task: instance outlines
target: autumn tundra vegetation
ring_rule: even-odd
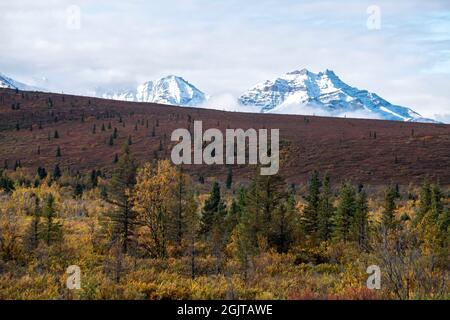
[[[449,263],[450,225],[449,196],[437,184],[426,181],[414,192],[404,191],[397,185],[387,185],[381,194],[368,192],[364,185],[353,185],[349,180],[339,185],[332,182],[326,173],[312,172],[305,192],[300,193],[296,185],[288,185],[280,175],[260,176],[256,167],[254,178],[248,183],[234,183],[231,168],[225,183],[212,181],[210,192],[199,191],[199,181],[191,179],[181,166],[173,166],[169,160],[155,160],[138,167],[129,146],[126,142],[115,161],[113,174],[109,177],[95,170],[89,175],[63,171],[57,166],[51,169],[39,168],[34,177],[19,167],[1,172],[0,185],[0,299],[449,299]],[[366,288],[366,268],[376,264],[381,270],[381,289]],[[81,270],[81,289],[71,290],[66,287],[67,267],[77,265]]]

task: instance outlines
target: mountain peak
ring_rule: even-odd
[[[323,72],[321,72],[318,74],[326,75],[331,78],[338,78],[338,77],[333,70],[327,69]]]
[[[168,75],[166,76],[165,76],[159,79],[160,80],[183,80],[183,81],[185,80],[181,77],[173,75]]]
[[[120,90],[114,93],[102,94],[101,97],[110,99],[140,102],[149,102],[174,105],[183,106],[195,106],[200,105],[207,99],[204,93],[188,82],[181,77],[174,75],[167,75],[155,81],[148,81],[140,85],[135,89],[127,90]]]
[[[184,86],[189,86],[193,87],[190,83],[183,78],[179,76],[173,75],[170,75],[162,77],[153,83],[156,85],[159,84],[170,83],[175,86],[181,87]]]
[[[310,71],[305,68],[304,68],[300,70],[295,70],[287,73],[287,75],[305,75],[312,72],[310,72]]]
[[[377,95],[366,90],[360,90],[345,83],[330,69],[317,73],[313,73],[305,69],[288,72],[286,75],[278,78],[261,82],[244,93],[238,100],[242,105],[259,107],[262,112],[298,114],[312,113],[330,116],[344,116],[348,114],[360,117],[404,121],[434,121],[429,119],[424,119],[416,112],[409,108],[391,104]]]

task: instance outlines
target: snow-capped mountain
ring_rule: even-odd
[[[281,77],[259,83],[242,95],[239,99],[240,103],[247,106],[251,105],[260,107],[261,112],[265,112],[289,114],[297,114],[314,113],[318,115],[341,116],[373,118],[389,120],[425,122],[436,122],[433,120],[424,118],[416,112],[409,108],[396,105],[390,103],[374,93],[352,87],[340,80],[333,71],[327,70],[316,74],[305,69],[290,72]]]
[[[238,100],[232,98],[222,99],[215,97],[210,98],[197,88],[182,78],[172,75],[164,77],[156,81],[148,81],[134,88],[125,88],[118,90],[109,90],[99,89],[87,95],[108,99],[139,102],[149,102],[172,105],[196,107],[233,111],[278,113],[285,114],[311,114],[327,116],[370,118],[403,121],[436,123],[437,121],[426,118],[409,108],[392,104],[374,93],[346,85],[332,70],[316,73],[303,69],[288,73],[278,78],[259,83],[242,95]],[[44,89],[28,85],[12,79],[0,73],[0,88],[7,88],[31,91],[49,91]]]
[[[135,88],[121,90],[114,92],[102,90],[96,90],[96,96],[103,98],[109,99],[140,102],[149,102],[174,105],[183,106],[198,106],[204,103],[207,98],[205,94],[194,86],[182,78],[172,75],[164,77],[154,82],[150,81],[144,83]]]
[[[32,91],[44,91],[43,89],[25,84],[14,80],[0,73],[0,88],[19,89],[19,90]]]

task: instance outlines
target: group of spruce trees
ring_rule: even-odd
[[[368,233],[368,210],[367,195],[362,185],[355,189],[351,184],[345,183],[341,185],[337,199],[337,207],[334,206],[335,200],[330,184],[330,178],[326,175],[322,183],[319,177],[319,173],[314,171],[309,182],[308,195],[306,198],[306,206],[303,211],[302,224],[305,236],[314,244],[324,241],[338,240],[339,241],[356,241],[362,249],[367,247]],[[395,199],[391,199],[393,207]]]
[[[370,225],[379,230],[389,231],[396,228],[401,221],[396,218],[396,201],[399,196],[397,187],[389,186],[385,191],[381,223],[372,223],[369,219],[369,211],[366,191],[362,185],[355,187],[348,183],[341,184],[336,197],[330,185],[330,179],[327,175],[321,180],[318,172],[314,170],[310,179],[304,208],[296,207],[296,191],[294,185],[289,188],[280,176],[256,176],[247,188],[241,187],[232,201],[227,204],[222,195],[219,183],[214,182],[211,190],[201,209],[200,224],[195,236],[209,245],[211,252],[220,262],[225,247],[233,237],[244,257],[255,253],[263,247],[271,247],[280,252],[286,252],[294,245],[302,241],[313,246],[318,245],[322,242],[356,242],[362,250],[369,250]],[[126,145],[118,162],[108,190],[108,199],[119,209],[110,215],[125,253],[126,253],[132,240],[136,219],[129,198],[124,190],[130,190],[136,182],[136,165],[128,147]],[[421,196],[420,206],[425,206],[418,211],[425,213],[431,209],[439,222],[441,230],[447,232],[448,224],[448,210],[444,210],[441,201],[442,196],[437,186],[429,187],[429,192]],[[182,226],[186,226],[183,209],[180,205],[177,215],[173,216],[172,222],[179,227],[176,236],[179,243],[185,230]],[[231,178],[227,177],[227,188],[231,183]],[[416,220],[422,219],[420,213]],[[402,216],[403,220],[410,218]]]
[[[40,242],[44,243],[48,246],[63,240],[63,229],[62,225],[57,218],[57,211],[55,207],[55,197],[50,193],[45,196],[44,202],[42,205],[39,197],[35,195],[33,197],[35,201],[35,206],[32,214],[32,218],[25,233],[24,244],[27,251],[31,252],[37,248]]]
[[[390,186],[385,189],[381,218],[375,221],[369,218],[368,197],[362,184],[356,187],[349,183],[344,183],[335,191],[331,186],[330,178],[326,176],[322,179],[316,170],[311,175],[304,200],[299,202],[295,186],[288,186],[280,175],[264,176],[256,174],[247,187],[234,188],[232,201],[225,201],[219,182],[214,182],[201,210],[197,210],[200,202],[193,186],[187,182],[187,177],[179,167],[169,182],[175,186],[168,192],[164,191],[166,180],[158,161],[154,161],[147,177],[161,179],[161,189],[146,185],[127,142],[115,164],[115,170],[102,197],[114,206],[107,216],[113,228],[111,243],[117,244],[123,254],[132,254],[138,247],[136,241],[137,228],[144,225],[148,227],[154,243],[143,248],[153,257],[165,258],[168,254],[168,246],[178,247],[178,254],[189,254],[194,262],[197,240],[207,245],[208,253],[215,256],[217,272],[221,270],[225,249],[232,241],[235,245],[238,257],[244,265],[249,263],[251,256],[270,247],[280,253],[288,252],[295,245],[314,247],[324,242],[354,242],[362,250],[370,250],[371,236],[375,233],[387,233],[400,227],[407,221],[426,230],[431,230],[441,247],[448,247],[450,220],[449,209],[444,206],[443,195],[438,186],[425,182],[421,189],[414,219],[405,214],[399,218],[396,214],[399,195],[398,186]],[[48,195],[42,205],[36,196],[36,207],[27,234],[27,245],[32,249],[41,241],[50,244],[61,238],[62,226],[56,222],[53,196]],[[11,191],[14,187],[12,181],[2,174],[0,178],[0,187]],[[136,212],[136,202],[146,202],[140,196],[150,199],[148,208],[144,206],[140,212]],[[93,170],[91,176],[92,186],[96,187],[101,171]],[[39,179],[45,178],[48,174],[44,168],[38,168]],[[231,168],[228,172],[226,187],[230,189],[232,182]],[[58,179],[61,175],[59,168],[53,173],[53,179]],[[75,193],[81,195],[84,187],[76,185]],[[134,191],[139,180],[144,189]]]

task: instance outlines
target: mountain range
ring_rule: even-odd
[[[261,112],[288,114],[302,114],[315,113],[316,115],[360,117],[402,121],[425,122],[434,122],[434,120],[425,118],[410,108],[392,104],[374,93],[352,87],[343,82],[332,70],[317,73],[313,73],[306,69],[302,69],[287,73],[275,79],[260,82],[246,92],[238,100],[243,105],[249,105],[261,107]]]
[[[100,89],[96,90],[95,95],[102,98],[108,99],[129,101],[142,102],[147,102],[183,106],[200,106],[205,102],[207,98],[205,94],[194,86],[182,78],[172,75],[161,78],[156,81],[148,81],[134,88],[112,91]]]
[[[291,114],[312,114],[325,116],[369,118],[413,122],[437,122],[434,120],[425,118],[410,108],[393,104],[374,93],[353,87],[345,83],[331,70],[315,73],[306,69],[302,69],[287,73],[274,79],[262,81],[243,93],[238,99],[237,112],[240,105],[244,111],[250,107],[257,112],[266,113]],[[134,88],[127,88],[114,90],[99,88],[92,95],[106,99],[140,102],[149,102],[172,105],[195,107],[204,107],[209,99],[207,95],[183,78],[174,75],[170,75],[154,81],[148,81]],[[0,74],[0,87],[24,90],[39,91],[43,90],[16,81]]]

